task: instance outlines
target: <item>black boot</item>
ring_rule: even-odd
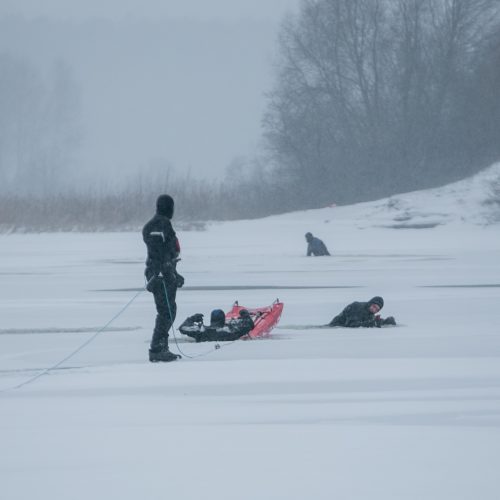
[[[160,350],[149,350],[149,362],[167,362],[174,361],[181,358],[181,356],[173,353],[167,347]]]

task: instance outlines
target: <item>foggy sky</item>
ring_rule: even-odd
[[[81,89],[84,133],[80,154],[81,169],[92,175],[115,175],[134,171],[160,159],[168,161],[180,172],[189,170],[195,175],[221,177],[232,158],[254,154],[260,139],[260,123],[265,104],[264,93],[270,90],[273,80],[272,65],[278,28],[284,14],[295,10],[299,0],[160,0],[136,1],[119,0],[70,2],[66,0],[2,0],[0,8],[0,51],[26,58],[44,71],[61,58],[69,63]]]
[[[85,0],[2,0],[0,7],[0,14],[19,14],[31,17],[44,16],[54,19],[82,19],[92,17],[118,18],[135,17],[141,17],[151,19],[157,19],[161,17],[174,18],[189,17],[201,19],[233,19],[250,18],[269,19],[281,17],[283,13],[297,4],[296,0]]]

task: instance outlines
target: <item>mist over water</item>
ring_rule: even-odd
[[[0,9],[0,52],[20,59],[31,65],[45,78],[53,65],[61,61],[68,65],[80,94],[79,146],[71,165],[64,169],[71,179],[82,181],[100,179],[106,183],[123,183],[123,178],[158,165],[170,165],[175,171],[205,178],[221,178],[230,163],[236,158],[254,155],[260,139],[262,115],[265,103],[264,94],[271,87],[273,55],[277,33],[282,16],[297,1],[266,2],[173,2],[92,2],[70,3],[52,0],[41,5],[37,2],[6,2]]]

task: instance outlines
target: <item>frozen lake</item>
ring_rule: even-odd
[[[279,327],[266,339],[233,342],[215,350],[212,343],[194,344],[176,333],[177,345],[171,335],[172,351],[185,354],[180,362],[151,365],[146,359],[155,313],[152,297],[145,291],[102,334],[62,366],[18,389],[10,390],[73,352],[124,307],[143,284],[144,246],[138,233],[74,234],[16,234],[0,236],[0,439],[3,451],[0,461],[1,499],[130,499],[333,499],[499,499],[500,493],[500,331],[495,310],[500,304],[500,228],[495,225],[485,227],[457,218],[423,229],[395,229],[387,223],[395,217],[368,204],[288,214],[260,220],[210,224],[206,231],[179,233],[183,252],[178,271],[186,277],[186,287],[179,291],[176,327],[188,315],[217,308],[228,309],[235,300],[250,307],[268,305],[277,297],[286,304]],[[400,326],[394,328],[354,330],[310,328],[327,322],[352,300],[367,300],[376,294],[385,297],[383,316],[394,315]],[[333,255],[321,258],[305,258],[305,231],[323,238]]]

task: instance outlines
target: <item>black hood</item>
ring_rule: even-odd
[[[157,214],[168,217],[170,220],[173,216],[174,212],[174,201],[172,197],[166,194],[163,194],[158,197],[156,204]]]
[[[382,297],[378,296],[374,296],[368,303],[371,304],[369,305],[374,304],[378,305],[380,309],[382,309],[384,305],[384,301]]]

